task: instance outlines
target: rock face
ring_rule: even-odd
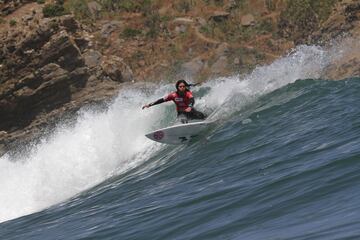
[[[359,16],[360,8],[360,2],[354,0],[345,5],[340,4],[334,11],[330,16],[327,21],[324,22],[322,28],[317,30],[312,34],[309,42],[310,44],[320,42],[328,42],[332,40],[345,34],[350,35],[358,35],[357,30],[360,26],[360,14]]]
[[[314,30],[318,28],[319,22],[316,14],[309,5],[308,8],[303,8],[301,16],[294,16],[290,15],[291,13],[281,15],[280,21],[278,23],[280,31],[279,32],[282,37],[291,38],[298,44],[303,43],[307,40],[307,38]]]
[[[3,5],[0,10],[0,16],[4,16],[9,14],[15,11],[25,3],[30,2],[32,1],[30,0],[14,1],[4,0],[0,2],[1,5]]]
[[[320,43],[330,43],[334,41],[341,41],[342,45],[346,46],[336,58],[325,70],[323,74],[324,77],[330,79],[342,79],[354,76],[360,76],[360,71],[359,67],[360,61],[360,40],[359,42],[360,34],[360,2],[356,0],[348,0],[340,4],[338,4],[327,20],[323,23],[322,28],[313,33],[309,38],[308,44]]]
[[[40,52],[39,65],[42,66],[48,63],[56,62],[64,69],[71,71],[76,68],[84,65],[84,61],[82,57],[79,49],[65,30],[64,30],[52,36],[48,42],[42,46],[42,48]]]
[[[53,117],[60,116],[65,112],[76,110],[86,103],[100,101],[112,95],[116,94],[122,83],[133,79],[132,71],[121,58],[114,56],[104,56],[99,52],[88,48],[88,41],[79,34],[80,26],[70,15],[54,19],[43,19],[37,26],[30,29],[7,32],[1,36],[0,47],[0,128],[1,136],[7,136],[0,139],[0,146],[9,145],[19,137],[24,138],[17,130],[33,129],[47,122],[49,115]]]

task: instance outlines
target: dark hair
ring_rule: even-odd
[[[189,84],[183,79],[181,79],[177,81],[175,87],[176,85],[176,90],[178,90],[178,88],[181,83],[185,84],[187,92],[189,90],[190,84]]]

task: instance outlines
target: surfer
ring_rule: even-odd
[[[190,88],[191,84],[188,84],[185,80],[181,79],[176,82],[176,91],[171,93],[164,97],[157,100],[157,101],[147,104],[142,107],[142,109],[146,108],[169,101],[174,101],[178,115],[178,117],[182,115],[184,115],[187,119],[191,120],[192,119],[204,119],[207,117],[202,112],[198,111],[194,108],[195,101],[192,93],[189,88]]]

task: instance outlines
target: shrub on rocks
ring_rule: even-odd
[[[14,19],[11,19],[9,23],[10,26],[12,27],[16,25],[17,23],[18,22]]]
[[[56,4],[46,4],[43,9],[43,13],[44,17],[52,17],[61,16],[67,14],[64,7],[62,5]]]
[[[141,30],[130,28],[125,28],[122,33],[121,36],[125,38],[132,38],[136,36],[141,34]]]

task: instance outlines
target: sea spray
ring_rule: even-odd
[[[147,112],[142,112],[141,105],[146,99],[145,95],[135,89],[120,94],[107,111],[99,113],[89,110],[81,113],[74,126],[58,126],[52,135],[33,147],[30,152],[14,159],[7,155],[3,156],[0,160],[0,221],[4,221],[34,212],[60,202],[101,182],[115,173],[118,174],[135,166],[149,157],[159,147],[146,140],[143,133],[149,130],[160,118],[162,110],[157,108]]]
[[[238,111],[246,105],[256,100],[258,97],[294,82],[299,79],[314,78],[319,78],[323,70],[329,63],[332,59],[329,58],[331,51],[326,51],[317,46],[299,46],[287,56],[274,61],[271,65],[258,67],[250,74],[243,76],[239,75],[226,78],[220,78],[207,82],[204,86],[210,86],[211,90],[206,98],[200,100],[202,105],[219,106],[210,117],[214,118],[222,118],[230,115],[234,112]]]

